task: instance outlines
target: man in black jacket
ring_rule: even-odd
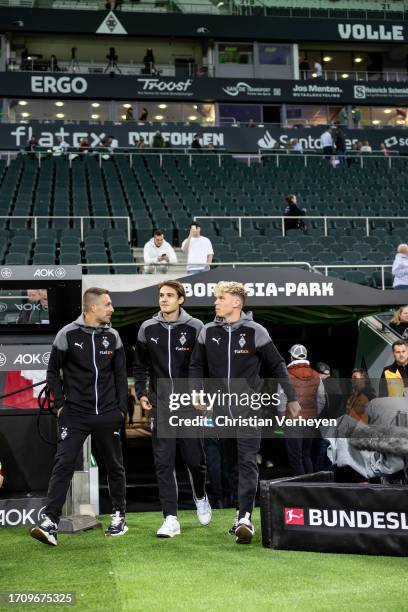
[[[61,512],[74,471],[77,458],[88,435],[91,434],[105,462],[113,511],[110,524],[104,534],[108,536],[121,536],[128,530],[125,520],[125,473],[122,456],[120,430],[127,411],[127,380],[125,354],[118,332],[109,325],[114,310],[108,290],[95,287],[87,290],[83,297],[83,314],[77,320],[61,329],[54,340],[47,370],[47,382],[53,395],[58,417],[59,433],[55,462],[48,489],[47,502],[41,524],[35,526],[30,532],[33,537],[46,544],[57,545],[57,530]]]
[[[307,230],[307,227],[303,220],[300,218],[306,214],[304,209],[300,209],[297,205],[297,196],[294,194],[289,194],[286,198],[287,206],[285,207],[284,214],[285,218],[284,223],[285,234],[288,230],[295,229],[301,229],[305,234]]]
[[[407,394],[405,390],[408,388],[408,345],[406,341],[402,340],[398,340],[392,344],[392,349],[394,358],[394,362],[383,369],[379,384],[379,397],[403,397]]]
[[[246,295],[243,284],[235,282],[219,282],[216,288],[215,310],[216,316],[214,322],[205,325],[198,338],[190,363],[191,385],[195,386],[206,377],[226,382],[228,390],[234,385],[246,384],[254,391],[261,391],[263,382],[259,375],[262,364],[266,367],[270,376],[278,379],[288,397],[287,412],[292,416],[297,416],[300,411],[294,388],[290,382],[285,362],[272,341],[266,329],[252,320],[252,313],[242,313]],[[250,543],[255,531],[251,519],[258,482],[258,470],[256,458],[260,445],[260,433],[252,430],[253,435],[237,436],[238,464],[238,506],[236,518],[229,533],[235,534],[237,543]]]
[[[178,380],[187,378],[191,354],[198,335],[203,326],[202,322],[191,317],[181,307],[185,300],[185,291],[183,285],[177,281],[169,280],[159,284],[159,301],[160,311],[157,315],[143,323],[139,331],[135,348],[134,369],[135,389],[143,409],[152,411],[152,442],[159,492],[164,518],[164,522],[157,532],[158,537],[168,538],[180,534],[180,526],[177,516],[177,485],[175,474],[176,447],[178,441],[182,456],[188,468],[199,521],[202,525],[207,525],[211,520],[212,511],[205,492],[206,467],[202,440],[198,438],[168,438],[158,435],[157,419],[161,416],[158,412],[158,399],[162,398],[163,390],[158,388],[158,381],[165,382],[173,392]]]

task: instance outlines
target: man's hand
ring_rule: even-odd
[[[288,402],[287,406],[286,415],[291,418],[296,418],[300,415],[301,409],[301,407],[298,401],[291,401],[293,402]]]
[[[167,255],[164,254],[160,256],[159,259],[160,262],[169,262],[169,259]]]
[[[139,399],[142,409],[145,410],[149,411],[152,409],[152,405],[151,405],[149,400],[147,396],[143,396]]]

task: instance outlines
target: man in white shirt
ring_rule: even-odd
[[[315,59],[314,64],[315,79],[316,78],[322,78],[323,75],[322,66],[318,59]]]
[[[321,147],[326,158],[330,158],[333,154],[333,147],[334,143],[333,140],[332,131],[330,127],[327,127],[327,128],[322,134],[320,137],[321,143]]]
[[[165,240],[164,231],[160,229],[155,229],[153,236],[144,246],[144,263],[148,264],[144,266],[144,273],[147,274],[156,272],[161,273],[166,273],[168,270],[168,264],[177,264],[177,256],[172,246]]]
[[[189,236],[183,242],[181,247],[183,252],[187,253],[187,270],[188,274],[196,274],[210,269],[214,254],[211,242],[208,238],[201,236],[201,228],[199,222],[193,222],[190,226]]]

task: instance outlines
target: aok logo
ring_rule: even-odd
[[[8,510],[4,509],[0,510],[0,526],[10,526],[25,525],[29,524],[34,526],[36,522],[36,517],[32,515],[37,511],[33,508],[29,509],[20,509],[12,508]],[[37,517],[38,522],[42,521],[42,516],[45,506],[38,511]]]
[[[7,362],[7,358],[5,354],[4,353],[0,353],[0,367],[4,367],[5,366]]]
[[[7,267],[1,269],[0,274],[1,278],[5,279],[6,280],[10,279],[12,277],[13,273],[11,269]]]
[[[285,510],[285,524],[290,525],[304,525],[304,509],[300,508],[289,508],[285,507],[284,512]]]
[[[0,313],[2,313],[6,311],[7,311],[8,307],[6,303],[2,302],[0,302]]]
[[[63,94],[72,93],[79,95],[85,93],[88,87],[87,81],[82,77],[74,77],[74,78],[66,76],[57,78],[53,76],[31,76],[31,91],[34,93],[65,93]]]
[[[34,273],[33,275],[34,277],[49,278],[64,278],[66,274],[66,270],[63,268],[55,268],[57,269],[49,268],[37,268]]]
[[[42,355],[40,354],[19,354],[15,359],[13,363],[13,364],[28,365],[41,365],[42,361]]]

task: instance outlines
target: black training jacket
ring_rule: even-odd
[[[203,327],[203,323],[189,315],[184,309],[180,309],[180,317],[175,321],[165,321],[161,312],[143,323],[140,327],[135,348],[133,371],[136,393],[139,398],[145,394],[153,406],[157,406],[157,379],[168,379],[172,386],[174,379],[187,379],[190,359],[199,333]]]
[[[82,314],[78,319],[61,329],[54,340],[49,361],[47,373],[47,382],[53,394],[56,407],[66,406],[73,410],[95,414],[100,414],[119,409],[126,415],[128,390],[125,354],[122,342],[117,331],[108,325],[101,325],[95,328],[86,325]]]

